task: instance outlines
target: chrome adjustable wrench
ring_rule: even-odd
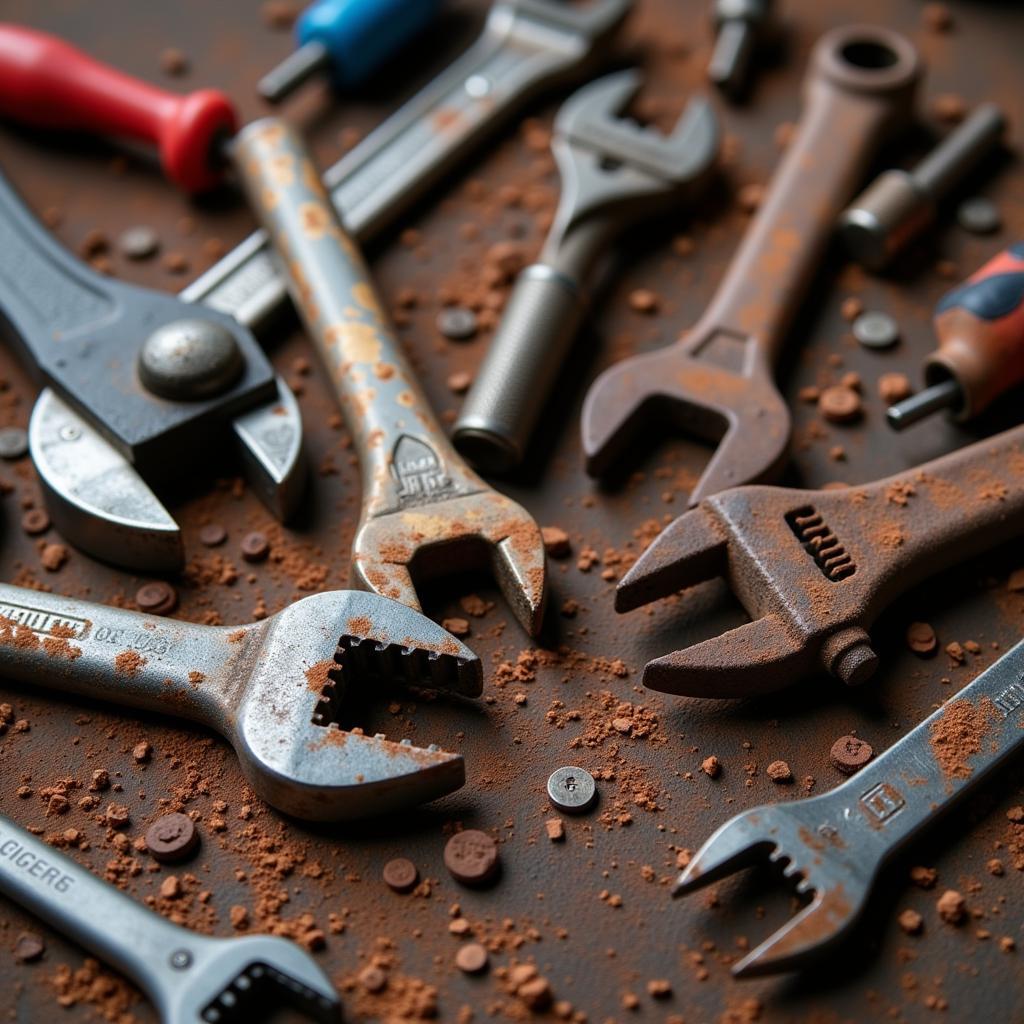
[[[883,865],[943,813],[1024,747],[1024,643],[1020,643],[888,750],[830,793],[803,800],[755,807],[732,818],[707,840],[680,876],[672,895],[679,896],[714,882],[767,855],[810,901],[797,915],[733,966],[735,975],[745,977],[806,968],[831,951],[850,933],[866,906],[871,887]]]
[[[120,971],[140,987],[154,1005],[163,1024],[241,1024],[264,1018],[268,1010],[292,1009],[321,1024],[341,1024],[341,1004],[336,990],[309,954],[287,939],[265,935],[223,938],[203,936],[176,925],[138,903],[35,836],[0,817],[0,891]]]
[[[586,77],[606,53],[634,0],[591,0],[583,5],[556,0],[498,0],[491,8],[482,34],[472,47],[326,172],[323,179],[348,231],[363,245],[385,231],[498,127],[515,116],[536,94]],[[269,251],[265,231],[256,231],[181,293],[186,301],[202,303],[230,314],[257,331],[288,297],[286,283]]]
[[[46,389],[29,424],[29,444],[53,521],[68,540],[96,557],[119,565],[152,570],[179,568],[184,558],[179,527],[148,485],[207,461],[206,453],[222,437],[237,448],[253,488],[279,518],[287,518],[301,492],[303,473],[301,417],[293,394],[278,377],[250,331],[230,317],[162,293],[116,281],[87,267],[56,242],[0,175],[0,326]]]
[[[302,319],[328,371],[359,454],[363,489],[361,517],[352,548],[352,579],[355,584],[419,609],[413,577],[489,565],[519,621],[531,636],[540,631],[546,592],[546,557],[539,527],[522,506],[493,490],[460,459],[430,409],[377,298],[363,256],[345,230],[298,135],[279,119],[266,119],[244,127],[234,142],[234,159],[252,205],[268,232]]]
[[[476,697],[482,689],[480,660],[462,643],[418,612],[375,594],[355,591],[324,592],[301,600],[265,620],[238,628],[198,625],[0,584],[0,671],[6,679],[187,718],[214,728],[232,744],[248,781],[261,798],[284,813],[309,820],[339,820],[386,813],[445,795],[464,784],[462,756],[339,728],[348,691],[358,687],[377,689],[404,684]]]
[[[476,468],[486,472],[505,473],[519,464],[586,310],[599,269],[616,234],[660,212],[665,213],[697,195],[710,176],[719,148],[718,122],[711,106],[704,98],[692,99],[669,137],[620,116],[642,83],[640,72],[629,70],[604,77],[579,89],[558,111],[551,147],[561,172],[562,188],[558,210],[538,261],[521,272],[480,370],[464,402],[452,435],[456,446]]]

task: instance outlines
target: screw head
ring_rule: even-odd
[[[893,317],[883,312],[870,311],[864,313],[857,317],[852,326],[852,331],[857,341],[862,345],[869,348],[878,349],[888,348],[895,344],[899,339],[900,334],[898,325]]]
[[[244,361],[236,339],[227,327],[219,323],[196,318],[174,321],[159,328],[146,339],[139,354],[138,372],[144,386],[158,396],[173,400],[199,400],[219,394],[232,385],[241,373]]]
[[[185,969],[192,965],[193,960],[191,954],[188,950],[180,949],[173,952],[170,956],[169,961],[171,966],[176,969]]]
[[[555,808],[565,813],[574,814],[584,813],[593,805],[597,794],[595,781],[592,775],[581,767],[565,766],[552,773],[547,781],[547,790],[550,801]]]

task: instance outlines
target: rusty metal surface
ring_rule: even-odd
[[[860,932],[834,964],[809,976],[735,983],[727,970],[744,936],[765,935],[790,914],[790,896],[757,874],[720,885],[718,900],[669,901],[679,849],[693,849],[737,810],[798,794],[766,777],[767,763],[782,758],[819,793],[841,780],[827,762],[831,742],[852,730],[883,750],[1021,635],[1024,596],[1006,589],[1008,572],[1024,565],[1023,545],[1014,542],[921,586],[884,611],[873,634],[882,663],[873,681],[853,692],[821,674],[770,698],[715,704],[642,691],[638,677],[645,661],[744,621],[719,584],[620,618],[613,611],[614,583],[656,530],[681,511],[708,458],[707,448],[676,440],[644,450],[640,475],[602,491],[584,475],[577,428],[584,389],[599,370],[628,354],[667,346],[702,315],[748,222],[722,191],[699,216],[637,235],[601,300],[522,478],[501,488],[542,522],[569,530],[575,553],[553,566],[548,633],[538,654],[487,578],[446,579],[420,594],[429,615],[469,619],[469,643],[486,665],[483,703],[380,695],[359,714],[363,726],[464,753],[468,784],[455,795],[401,819],[318,829],[282,820],[249,794],[229,747],[211,734],[143,713],[119,714],[82,698],[35,695],[10,683],[0,693],[29,731],[10,726],[0,740],[0,810],[21,824],[59,835],[74,827],[88,840],[67,852],[188,925],[229,935],[234,907],[245,907],[252,923],[302,935],[315,925],[327,933],[320,963],[343,986],[377,953],[393,959],[386,994],[344,993],[351,1019],[395,1018],[432,984],[442,1020],[456,1020],[465,1005],[481,1019],[527,1016],[497,969],[516,961],[534,960],[556,993],[595,1021],[680,1017],[686,1021],[906,1021],[957,1020],[1023,1017],[1021,837],[1005,813],[1022,802],[1024,770],[1011,770],[881,879]],[[932,305],[947,289],[1024,231],[1024,173],[1009,159],[983,187],[1000,204],[1005,226],[997,237],[973,238],[954,227],[948,211],[888,280],[873,279],[831,254],[793,329],[777,379],[795,419],[789,484],[810,487],[882,479],[1014,422],[1020,398],[1005,400],[968,429],[939,419],[897,436],[889,433],[875,388],[880,373],[901,369],[919,384],[919,366],[933,346]],[[239,625],[321,587],[344,587],[360,502],[358,475],[330,387],[301,332],[285,326],[272,340],[271,358],[300,394],[314,472],[308,509],[290,532],[276,526],[254,496],[198,471],[188,489],[169,498],[192,562],[177,584],[182,619]],[[446,343],[433,326],[442,296],[475,293],[491,246],[514,240],[530,259],[539,249],[558,196],[543,129],[560,102],[553,97],[530,123],[463,171],[368,256],[430,402],[447,423],[459,403],[446,378],[477,366],[486,340]],[[789,45],[780,63],[759,70],[749,106],[722,109],[734,184],[767,183],[778,158],[777,126],[800,116],[800,83],[812,44],[826,28],[864,19],[908,34],[927,63],[920,110],[944,92],[1006,105],[1017,145],[1024,111],[1019,51],[1024,12],[1011,3],[950,3],[956,25],[946,34],[925,29],[915,0],[792,0],[784,6]],[[110,235],[146,222],[198,272],[210,262],[208,239],[241,240],[255,221],[231,195],[193,207],[145,164],[97,144],[47,139],[3,128],[2,168],[38,213],[59,206],[58,239],[75,249],[94,227]],[[263,114],[254,83],[291,45],[262,23],[256,2],[157,4],[7,1],[3,16],[54,31],[129,71],[159,80],[159,51],[178,45],[192,61],[184,84],[221,86],[239,101],[245,120]],[[403,67],[400,85],[330,104],[316,87],[289,105],[324,166],[475,37],[484,4],[463,0]],[[702,79],[711,44],[704,3],[644,0],[621,41],[622,53],[639,55],[649,76],[642,109],[666,128]],[[72,552],[58,573],[43,569],[38,542],[18,527],[26,502],[40,502],[30,465],[0,465],[11,491],[1,501],[0,579],[98,601],[130,604],[141,580]],[[56,1015],[62,965],[80,966],[81,952],[6,901],[0,905],[0,1012],[20,1024]],[[169,871],[130,849],[163,805],[199,812],[203,846],[196,860],[177,870],[182,896],[160,895]],[[461,889],[442,866],[444,840],[455,821],[501,838],[502,879],[490,890]],[[565,843],[548,842],[545,780],[561,764],[577,764],[597,774],[601,802],[591,815],[566,821]],[[852,371],[864,379],[866,419],[856,426],[827,425],[798,392]],[[838,308],[850,294],[898,318],[903,340],[891,353],[858,349]],[[474,979],[455,969],[451,906],[493,947],[491,973]],[[32,386],[8,350],[0,352],[0,423],[27,423]],[[978,653],[918,660],[902,636],[912,620],[930,621],[943,643],[977,641]],[[431,883],[431,895],[394,895],[379,879],[383,863],[407,855]],[[155,262],[135,265],[111,253],[119,277],[173,291],[186,281]],[[960,889],[979,916],[957,929],[941,923],[934,902],[945,887]],[[237,543],[253,527],[269,534],[274,552],[265,564],[245,564]],[[45,935],[42,962],[18,965],[9,952],[23,928]],[[129,806],[128,849],[96,818],[109,799]],[[79,807],[95,768],[108,768],[119,787],[89,811]],[[884,155],[909,167],[928,146],[927,135],[910,132]],[[203,549],[197,531],[211,520],[229,527],[224,547]],[[935,867],[939,885],[927,892],[906,880],[910,863]],[[895,913],[911,906],[926,918],[922,936],[904,936]],[[655,315],[633,311],[628,296],[643,287],[659,297]],[[47,815],[55,785],[70,778],[69,811]],[[60,1019],[83,1022],[104,1017],[81,998]],[[671,998],[653,999],[648,981],[670,979]],[[712,781],[698,767],[713,753],[724,770]],[[152,759],[138,763],[132,751],[143,738],[153,745]],[[139,999],[129,1009],[139,1022],[154,1018]],[[458,600],[473,592],[481,599],[467,615]],[[1005,874],[989,874],[989,859],[1002,858]],[[1017,952],[1002,951],[1001,936],[1015,937]]]

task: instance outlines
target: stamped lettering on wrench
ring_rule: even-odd
[[[426,502],[454,491],[454,485],[437,453],[423,440],[403,434],[396,443],[392,457],[391,468],[399,486],[398,499],[401,506]]]
[[[870,818],[880,824],[884,824],[902,809],[905,805],[905,799],[895,787],[888,783],[879,783],[862,795],[860,799],[861,805]]]
[[[64,638],[83,638],[88,632],[90,625],[88,620],[67,616],[60,616],[35,608],[0,601],[0,617],[29,628],[36,634],[45,635],[59,635]]]
[[[1024,677],[1021,677],[1001,691],[994,699],[994,703],[1006,717],[1024,705]]]

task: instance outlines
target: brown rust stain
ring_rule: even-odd
[[[130,677],[135,675],[147,664],[147,660],[140,655],[137,651],[128,649],[121,652],[116,656],[114,661],[115,671],[119,674],[125,675]]]
[[[976,706],[966,698],[954,699],[944,707],[940,716],[929,727],[929,741],[934,759],[947,779],[967,779],[974,772],[968,761],[979,752],[992,725],[1000,720],[999,711],[989,697],[983,697]]]

